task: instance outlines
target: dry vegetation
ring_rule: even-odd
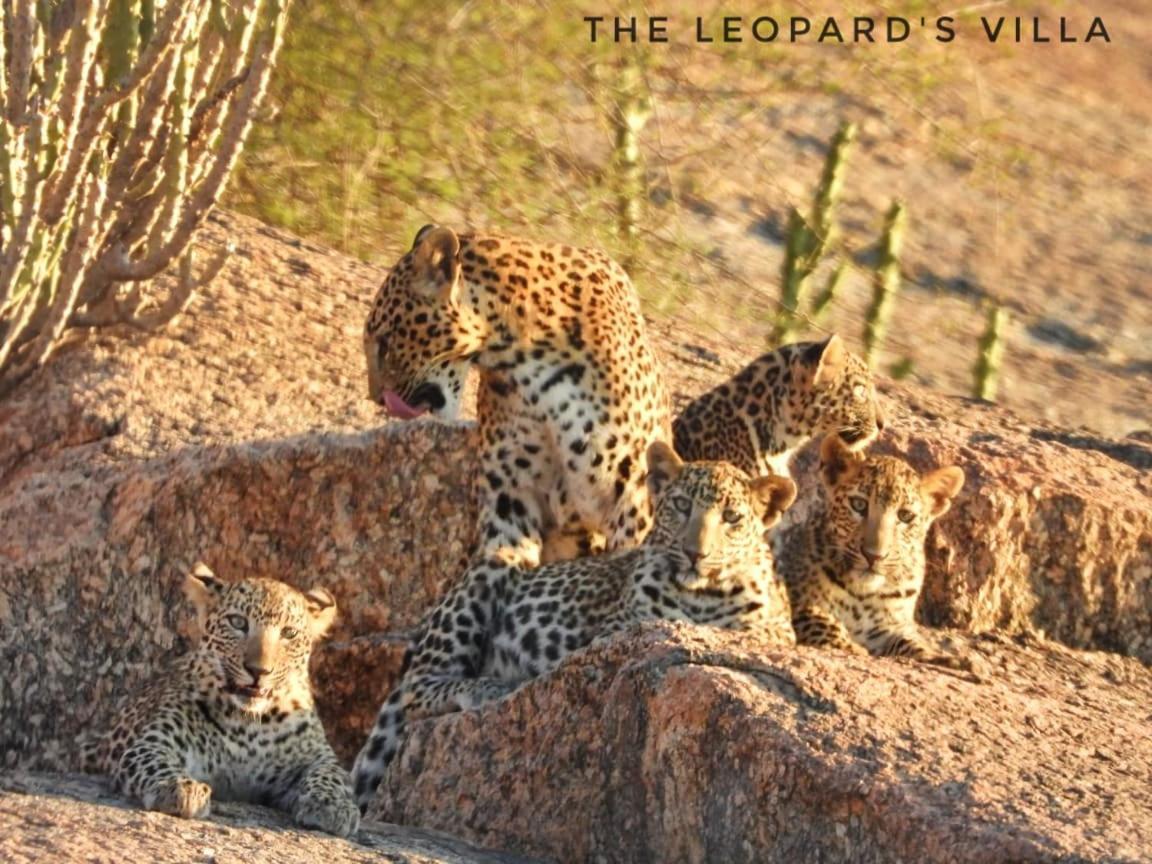
[[[581,15],[605,13],[595,4],[426,4],[403,0],[385,17],[370,4],[331,0],[298,6],[272,93],[272,113],[257,130],[230,202],[253,215],[375,261],[388,262],[427,220],[482,225],[597,244],[631,260],[650,314],[702,339],[752,356],[768,344],[778,307],[789,208],[807,210],[831,138],[842,121],[853,121],[860,131],[846,170],[839,222],[847,271],[829,316],[808,332],[836,329],[861,343],[885,214],[896,197],[908,203],[902,286],[878,361],[880,370],[953,392],[970,393],[990,299],[1001,301],[1010,317],[999,400],[1026,413],[1119,436],[1150,426],[1145,399],[1152,371],[1152,305],[1148,304],[1150,175],[1147,157],[1152,97],[1147,62],[1152,31],[1135,0],[1105,0],[1090,10],[1106,19],[1113,42],[1072,45],[991,45],[978,37],[978,14],[1068,16],[1074,27],[1087,28],[1087,12],[1058,4],[1007,3],[958,15],[958,41],[946,46],[916,37],[901,45],[696,45],[689,38],[693,15],[780,14],[784,6],[743,3],[667,4],[674,41],[657,47],[589,45]],[[639,65],[651,113],[638,132],[647,193],[637,227],[637,252],[619,230],[616,144],[622,70]],[[890,14],[933,15],[945,11],[912,4],[887,4]],[[837,13],[879,13],[878,8],[845,2]],[[821,13],[803,3],[788,12]]]

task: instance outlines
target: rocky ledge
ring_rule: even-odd
[[[128,807],[98,780],[83,776],[17,773],[0,776],[0,860],[14,864],[29,862],[149,862],[176,861],[200,864],[241,864],[245,862],[276,862],[280,864],[383,864],[533,864],[529,858],[481,849],[438,832],[368,821],[354,839],[344,840],[296,828],[285,814],[259,806],[215,803],[211,820],[185,820]]]
[[[972,861],[1152,859],[1148,792],[1152,633],[1152,448],[1137,439],[1115,441],[1019,418],[994,406],[882,382],[890,425],[878,447],[926,468],[955,462],[967,473],[963,492],[929,537],[929,570],[920,616],[932,625],[1002,633],[972,643],[990,661],[982,684],[928,669],[805,651],[758,650],[734,637],[660,631],[593,651],[490,710],[419,725],[380,802],[390,819],[449,830],[485,843],[565,860],[862,860]],[[339,754],[350,760],[396,676],[405,635],[462,568],[473,533],[474,428],[468,424],[383,423],[362,392],[359,329],[380,272],[235,216],[212,223],[203,242],[236,241],[237,255],[177,324],[154,339],[90,340],[67,351],[0,409],[0,721],[0,771],[74,768],[79,734],[112,721],[118,701],[181,645],[187,619],[178,588],[184,569],[201,557],[223,576],[258,574],[332,590],[342,611],[339,626],[314,663],[320,708]],[[673,390],[682,402],[729,374],[758,349],[719,345],[654,326]],[[815,477],[809,452],[796,465],[802,493],[789,521],[803,517]],[[143,834],[164,835],[160,817],[125,812]],[[39,816],[20,816],[18,833],[35,838]]]
[[[376,816],[436,828],[479,842],[563,861],[630,862],[968,862],[1147,861],[1152,849],[1152,675],[1138,660],[1002,636],[950,637],[979,660],[980,678],[908,663],[759,645],[743,636],[702,628],[655,624],[574,657],[549,678],[537,681],[483,710],[415,723],[375,803]]]

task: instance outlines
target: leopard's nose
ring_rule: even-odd
[[[244,668],[252,677],[254,684],[259,683],[261,677],[266,677],[272,670],[262,665],[251,663],[245,663]]]
[[[887,557],[887,551],[873,551],[865,550],[863,554],[870,568],[874,568],[877,564],[883,562]]]

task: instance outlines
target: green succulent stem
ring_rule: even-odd
[[[864,335],[865,358],[871,367],[875,368],[877,358],[886,334],[894,303],[901,286],[900,260],[907,217],[905,206],[900,202],[894,201],[887,214],[880,242],[880,257],[873,275],[872,301],[866,316]]]
[[[819,183],[815,191],[809,215],[804,217],[797,208],[790,208],[785,243],[785,255],[781,272],[780,309],[774,321],[772,339],[776,345],[787,341],[802,327],[805,318],[816,319],[827,310],[838,289],[844,273],[843,265],[839,265],[830,276],[823,292],[812,301],[807,315],[803,310],[811,276],[837,244],[835,214],[842,192],[848,154],[856,136],[856,126],[851,123],[843,123],[830,143]]]
[[[613,132],[613,161],[616,173],[617,193],[617,219],[619,234],[627,251],[624,257],[624,265],[630,269],[634,258],[646,191],[641,135],[651,115],[652,106],[641,66],[634,60],[628,60],[621,66],[615,86],[613,105],[610,119]]]
[[[989,401],[995,401],[999,382],[1000,372],[1005,350],[1005,333],[1009,320],[1009,314],[1000,302],[992,302],[987,308],[984,331],[979,342],[979,349],[974,369],[974,384],[973,395],[977,398]]]

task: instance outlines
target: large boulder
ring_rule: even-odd
[[[563,861],[630,862],[974,862],[1139,861],[1152,857],[1152,673],[1136,660],[1007,638],[957,639],[983,662],[983,681],[934,667],[807,649],[781,649],[734,633],[656,624],[576,655],[551,674],[482,709],[414,723],[369,813],[385,819],[444,830],[476,842]]]

